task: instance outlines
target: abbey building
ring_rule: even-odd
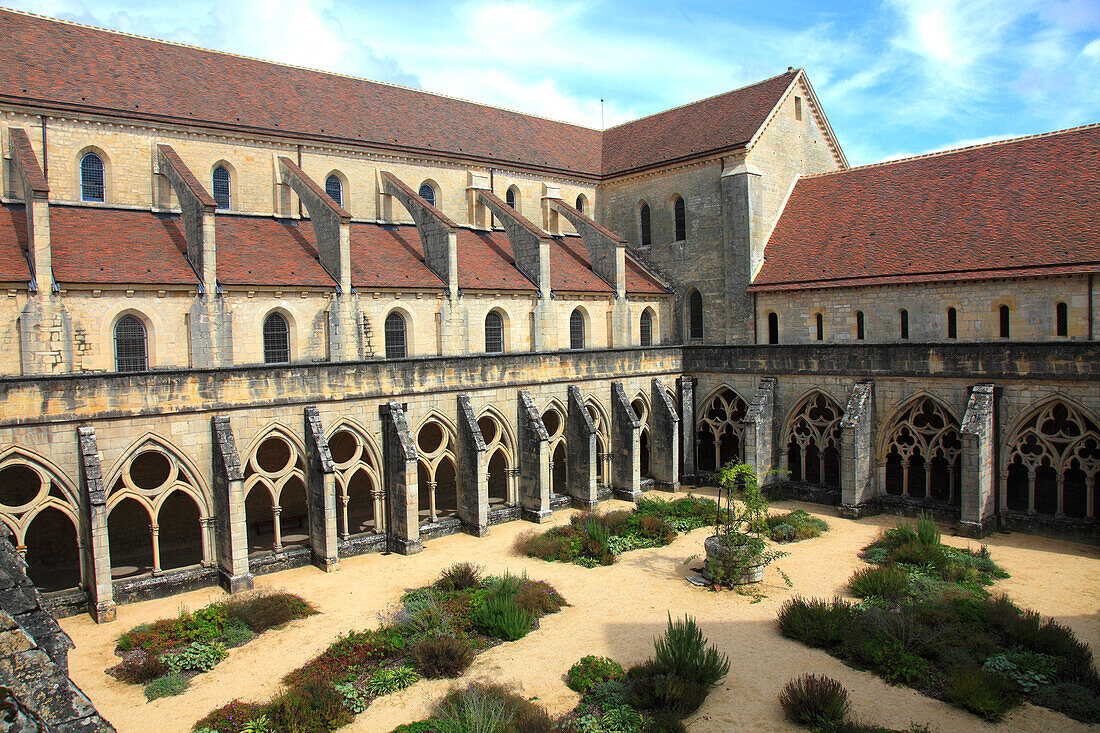
[[[698,481],[730,459],[747,460],[789,495],[839,504],[844,512],[932,511],[975,536],[1001,528],[1097,542],[1096,497],[1100,465],[1100,281],[1100,125],[850,169],[804,70],[794,69],[744,88],[601,131],[393,86],[0,11],[0,145],[3,161],[0,243],[0,517],[55,613],[86,609],[109,621],[117,603],[219,582],[231,590],[251,587],[253,575],[305,564],[336,572],[343,556],[375,551],[415,552],[434,537],[459,530],[481,536],[501,521],[546,521],[554,510]]]

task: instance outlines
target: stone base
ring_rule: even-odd
[[[522,513],[522,519],[526,521],[542,524],[551,521],[553,517],[552,511],[546,509],[540,510],[523,508]]]
[[[418,539],[407,539],[394,536],[391,540],[391,548],[393,552],[404,555],[411,555],[419,553],[423,550],[423,543]]]
[[[586,510],[590,510],[596,508],[599,503],[599,499],[583,499],[576,497],[570,497],[572,508]]]
[[[999,517],[999,531],[1015,531],[1052,538],[1092,545],[1100,545],[1100,521],[1034,514],[1030,515],[1025,512],[1002,510]]]
[[[676,492],[680,490],[681,485],[679,481],[670,482],[654,481],[652,488],[654,490],[669,492]]]
[[[475,537],[486,537],[489,533],[489,524],[481,525],[470,523],[463,521],[461,525],[461,531]]]
[[[879,513],[879,508],[870,502],[865,502],[856,504],[840,504],[838,508],[838,512],[841,517],[855,519],[859,519],[863,517],[872,516]]]
[[[960,520],[958,523],[958,535],[973,539],[982,539],[997,530],[997,520],[995,516],[991,516],[981,521],[966,521]]]
[[[340,562],[339,557],[331,557],[323,556],[313,553],[311,559],[311,564],[324,572],[337,572],[340,568]]]
[[[254,589],[254,576],[250,573],[232,575],[219,569],[218,578],[219,585],[225,590],[231,594],[248,591]]]
[[[116,618],[116,604],[112,601],[106,601],[98,603],[89,603],[89,612],[96,624],[113,622]]]
[[[614,498],[626,501],[637,502],[643,495],[642,491],[636,490],[613,488],[612,493]]]

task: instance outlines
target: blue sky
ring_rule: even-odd
[[[790,66],[804,67],[852,165],[1100,121],[1100,0],[883,0],[879,2],[693,2],[689,4],[618,0],[519,2],[488,0],[407,3],[328,0],[188,0],[172,3],[131,0],[7,0],[10,7],[134,33],[416,87],[595,127],[603,121],[609,126],[777,75]]]

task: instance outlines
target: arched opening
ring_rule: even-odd
[[[56,507],[46,507],[35,516],[26,530],[24,542],[26,549],[27,575],[40,591],[49,592],[70,589],[78,586],[81,581],[80,561],[76,529],[70,517]]]
[[[1074,461],[1074,466],[1066,471],[1063,477],[1063,514],[1068,517],[1082,519],[1087,517],[1089,476]]]
[[[999,314],[999,338],[1010,338],[1010,310],[1007,305],[1003,305],[998,308]]]
[[[19,507],[30,503],[39,495],[42,489],[42,482],[38,473],[30,467],[22,464],[12,464],[4,467],[0,472],[0,503],[9,507]]]
[[[508,471],[510,467],[507,458],[503,449],[497,449],[490,459],[488,467],[488,492],[490,509],[501,507],[509,503],[508,490]]]
[[[899,320],[900,338],[906,341],[909,337],[909,324],[908,311],[902,308],[899,312]]]
[[[1068,337],[1068,309],[1067,304],[1063,302],[1056,303],[1056,335],[1060,337]]]
[[[647,308],[642,313],[640,319],[640,345],[644,347],[652,346],[653,342],[653,322],[652,311]]]
[[[457,482],[457,472],[453,461],[450,456],[442,458],[436,469],[435,476],[436,481],[435,498],[437,514],[441,516],[453,516],[457,514],[459,504]]]
[[[650,457],[649,436],[648,429],[643,429],[640,434],[639,444],[640,458],[639,462],[640,466],[640,474],[643,478],[651,476],[650,463]]]
[[[742,459],[743,426],[742,422],[747,411],[747,405],[738,395],[724,386],[709,399],[700,413],[697,429],[697,465],[700,471],[717,471],[728,462]]]
[[[698,290],[692,289],[688,296],[688,338],[694,340],[702,340],[704,335],[703,310],[703,302],[701,294]]]
[[[639,209],[639,218],[640,246],[650,246],[652,242],[651,217],[650,207],[646,203],[642,203]]]
[[[778,315],[774,312],[770,312],[768,315],[768,343],[773,345],[779,343],[779,324]]]
[[[345,536],[378,531],[375,513],[374,489],[373,480],[365,470],[361,469],[354,472],[348,480],[345,488],[347,499],[346,515],[342,518],[343,532]]]
[[[131,577],[153,571],[154,566],[153,547],[150,516],[145,507],[136,499],[127,497],[118,502],[110,511],[108,518],[109,549],[111,561],[112,578],[117,579]]]
[[[824,333],[823,324],[823,316],[820,312],[815,315],[816,327],[816,341],[822,341]]]
[[[265,364],[277,364],[290,363],[289,324],[285,317],[279,313],[275,312],[268,315],[265,320],[263,326],[264,360]]]
[[[947,339],[957,339],[957,310],[953,307],[947,309]]]
[[[498,311],[493,310],[486,315],[485,324],[485,349],[486,353],[504,353],[504,327],[502,315]]]
[[[1016,456],[1008,468],[1006,483],[1006,508],[1013,511],[1024,512],[1028,510],[1029,482],[1029,470],[1020,456]]]
[[[677,196],[674,201],[673,205],[674,213],[674,223],[675,237],[674,241],[678,242],[682,242],[686,241],[686,206],[682,197]]]
[[[384,327],[386,358],[390,359],[407,358],[406,324],[404,316],[400,312],[394,311],[387,316]]]
[[[568,466],[567,462],[566,443],[563,441],[558,443],[553,453],[551,477],[552,491],[555,494],[567,494],[567,474]]]
[[[842,413],[840,405],[823,393],[817,392],[804,398],[793,412],[788,424],[786,436],[787,454],[787,468],[791,480],[823,485],[833,488],[840,488],[839,464],[840,424]]]
[[[212,175],[212,193],[218,209],[223,210],[229,210],[231,207],[231,177],[227,168],[223,165],[219,165],[214,168]]]
[[[518,190],[514,185],[506,191],[506,202],[508,206],[518,211],[519,211],[520,196]]]
[[[572,313],[570,317],[570,348],[574,350],[585,349],[585,323],[584,316],[581,310],[577,307]]]
[[[339,206],[343,207],[343,182],[337,174],[333,173],[327,177],[325,184],[325,190],[328,196]]]
[[[941,405],[928,396],[915,399],[896,415],[887,434],[886,449],[885,492],[892,495],[903,495],[920,500],[934,500],[956,505],[960,502],[961,466],[961,437],[958,420]]]
[[[273,509],[273,503],[269,492],[264,486],[254,486],[247,494],[245,504],[248,549],[250,556],[274,551],[275,533]]]
[[[88,152],[82,156],[80,164],[81,188],[81,200],[87,202],[105,202],[105,167],[102,158],[94,152]]]
[[[146,371],[148,367],[147,348],[147,335],[145,326],[142,321],[133,315],[128,314],[120,318],[115,325],[114,334],[116,370],[120,372],[135,372]]]
[[[305,485],[301,478],[293,475],[283,486],[279,494],[281,540],[284,547],[290,545],[304,545],[309,543],[309,530],[307,496]]]
[[[579,194],[575,200],[575,207],[581,214],[585,213],[587,206],[587,199],[583,194]]]
[[[174,490],[166,497],[158,513],[158,533],[161,569],[165,570],[200,564],[203,560],[200,510],[193,499],[181,490]]]
[[[434,187],[430,183],[426,182],[421,184],[418,192],[419,196],[425,200],[429,205],[434,206],[436,205],[436,192]]]
[[[856,340],[865,340],[865,319],[863,311],[856,311]]]
[[[421,460],[418,464],[418,516],[420,524],[436,521],[438,517],[433,513],[434,499],[434,484],[430,468]]]

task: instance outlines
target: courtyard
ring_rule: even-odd
[[[825,597],[843,593],[846,580],[861,563],[856,553],[896,520],[886,515],[856,521],[839,518],[831,508],[785,501],[772,504],[773,512],[802,508],[829,521],[830,532],[786,547],[791,554],[766,571],[762,600],[730,592],[715,593],[686,583],[708,530],[703,528],[681,536],[668,546],[627,552],[612,566],[589,568],[522,557],[513,548],[516,538],[535,527],[521,521],[495,526],[486,539],[457,534],[427,542],[423,552],[413,556],[371,554],[342,560],[339,573],[323,574],[310,566],[255,578],[258,587],[294,591],[322,612],[267,633],[237,650],[208,674],[199,675],[185,694],[147,703],[139,686],[123,684],[103,672],[118,660],[112,654],[117,636],[133,626],[201,607],[224,594],[215,588],[119,607],[117,623],[96,626],[86,615],[61,620],[77,647],[70,653],[70,675],[121,733],[147,731],[153,719],[161,733],[185,733],[203,714],[233,699],[265,701],[279,690],[281,677],[325,649],[341,632],[378,626],[378,613],[394,606],[405,589],[427,584],[444,568],[462,559],[479,562],[489,574],[509,571],[552,583],[572,605],[542,620],[541,628],[518,641],[486,650],[460,680],[424,680],[405,690],[379,699],[343,731],[388,731],[400,724],[426,718],[432,705],[459,681],[484,680],[511,683],[555,714],[571,710],[579,696],[567,688],[563,676],[573,662],[588,654],[610,656],[626,664],[638,662],[652,651],[652,640],[664,630],[666,614],[695,616],[708,638],[732,658],[731,674],[687,723],[690,731],[799,730],[784,719],[775,697],[786,681],[804,672],[824,673],[838,680],[851,692],[855,716],[878,725],[905,728],[914,723],[942,731],[1075,731],[1089,728],[1048,710],[1023,704],[997,726],[905,687],[889,685],[870,673],[852,669],[825,653],[782,637],[775,628],[776,612],[784,600],[794,595]],[[1012,576],[994,585],[1017,602],[1067,625],[1095,651],[1100,651],[1100,549],[1025,535],[997,533],[986,540],[994,558]],[[946,543],[962,547],[977,543],[950,535],[943,525]],[[573,510],[555,513],[554,524],[566,523]],[[602,511],[631,506],[627,502],[611,501]],[[788,574],[794,587],[787,588],[776,568]]]

